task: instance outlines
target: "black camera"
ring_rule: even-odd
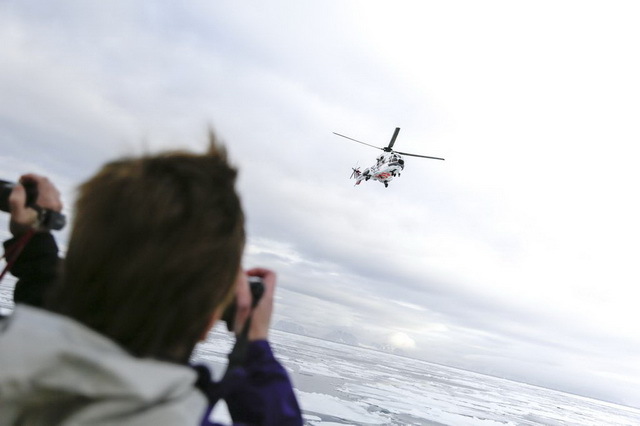
[[[41,227],[51,230],[60,230],[65,226],[66,222],[65,216],[59,212],[53,211],[48,209],[44,209],[36,205],[36,201],[38,196],[37,186],[36,182],[26,181],[22,183],[22,184],[26,192],[26,201],[25,206],[30,207],[38,212],[38,217]],[[16,183],[4,180],[0,180],[0,210],[10,213],[9,198],[11,193],[16,184]]]
[[[11,211],[10,210],[9,203],[9,198],[12,191],[17,184],[9,181],[0,180],[0,210],[7,212]],[[37,188],[35,182],[25,182],[23,185],[25,189],[27,197],[26,206],[31,206],[35,204],[37,197]]]
[[[252,308],[255,308],[264,293],[264,285],[261,277],[253,276],[249,276],[248,278],[252,299]],[[226,322],[228,331],[234,331],[234,324],[236,313],[236,302],[234,299],[225,310],[221,319]]]

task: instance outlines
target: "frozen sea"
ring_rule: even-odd
[[[552,390],[376,351],[273,330],[270,337],[277,358],[283,363],[290,373],[308,426],[363,425],[444,425],[467,426],[522,425],[633,425],[640,426],[640,410]],[[208,363],[221,373],[233,341],[217,327],[208,341],[198,347],[194,359]],[[214,419],[228,422],[228,415],[222,408],[214,411]]]
[[[595,426],[612,425],[640,426],[640,410],[597,400],[407,358],[386,353],[274,330],[271,333],[271,342],[276,356],[289,371],[303,411],[306,426],[369,425],[442,425],[465,426],[527,425],[591,425]],[[223,327],[216,327],[210,334],[208,340],[198,346],[194,355],[194,361],[208,364],[219,377],[224,371],[233,340]],[[0,311],[10,313],[13,277],[6,277],[0,285]],[[212,417],[223,423],[231,421],[223,403],[217,405]]]

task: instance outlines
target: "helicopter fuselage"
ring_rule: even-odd
[[[363,181],[369,180],[371,179],[376,180],[388,186],[388,184],[394,177],[398,177],[404,168],[404,161],[399,153],[393,152],[385,152],[378,157],[376,164],[362,171],[358,168],[354,168],[354,172],[351,176],[356,179],[355,185],[359,185]]]

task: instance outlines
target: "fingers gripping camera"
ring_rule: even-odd
[[[254,308],[258,303],[263,295],[265,290],[263,282],[261,277],[255,276],[249,276],[248,278],[252,300],[252,308]],[[236,302],[234,299],[225,310],[221,319],[226,322],[228,331],[234,331],[234,324],[236,313]]]
[[[26,201],[25,206],[34,209],[38,214],[38,226],[43,229],[52,230],[61,230],[66,224],[66,219],[64,215],[59,212],[43,208],[35,204],[38,197],[38,188],[35,182],[26,181],[22,183],[26,192]],[[0,180],[0,211],[10,212],[9,198],[16,184],[10,181]]]

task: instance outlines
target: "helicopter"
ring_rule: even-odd
[[[377,157],[376,164],[362,171],[357,167],[352,168],[351,178],[357,179],[355,185],[359,185],[363,181],[367,181],[371,179],[376,180],[384,184],[385,187],[388,187],[390,181],[395,177],[399,177],[404,168],[404,162],[402,155],[439,160],[444,160],[444,158],[428,156],[396,151],[392,149],[401,128],[396,127],[392,137],[389,143],[386,147],[382,148],[363,142],[341,134],[333,132],[335,135],[366,145],[383,151],[383,153]]]

